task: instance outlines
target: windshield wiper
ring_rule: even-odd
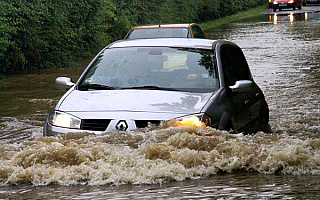
[[[112,90],[117,88],[115,88],[110,86],[98,84],[87,84],[83,85],[80,85],[79,88],[81,90],[86,90],[90,89],[97,90]]]
[[[161,87],[153,85],[146,85],[144,86],[140,86],[130,87],[120,88],[123,89],[139,89],[154,90],[160,90],[175,91],[180,91],[177,89],[173,88],[169,88]]]
[[[178,89],[172,88],[166,88],[153,85],[138,86],[130,87],[113,87],[105,85],[97,84],[86,84],[84,85],[80,85],[79,88],[81,90],[86,90],[90,89],[97,90],[104,90],[125,89],[136,89],[153,90],[160,90],[175,91],[179,91]]]

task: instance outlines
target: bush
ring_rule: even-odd
[[[63,67],[70,65],[77,57],[80,57],[92,52],[111,41],[107,33],[109,28],[108,21],[113,18],[113,12],[106,12],[113,9],[113,4],[106,0],[81,0],[62,0],[2,0],[0,3],[0,34],[1,38],[0,47],[0,73],[11,74],[42,68]]]
[[[133,25],[146,24],[204,22],[245,10],[265,4],[265,0],[162,0],[160,4],[158,0],[49,0],[0,0],[0,75],[14,74],[44,68],[63,67],[70,66],[76,59],[94,54],[113,40],[117,40],[123,38],[128,29]]]

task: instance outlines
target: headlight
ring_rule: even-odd
[[[278,2],[276,1],[274,1],[273,4],[278,4]]]
[[[49,123],[54,126],[62,127],[67,128],[80,129],[81,120],[78,118],[69,114],[62,112],[58,111],[54,111],[50,116],[49,121],[50,119]]]
[[[287,2],[290,4],[291,4],[294,2],[292,1]]]
[[[193,126],[200,127],[211,126],[212,124],[212,119],[208,116],[204,114],[199,114],[195,115],[192,115],[179,118],[176,119],[176,126]]]

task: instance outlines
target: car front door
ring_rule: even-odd
[[[224,85],[225,87],[229,87],[235,85],[236,81],[245,80],[252,80],[251,74],[249,70],[247,62],[240,48],[234,45],[229,44],[225,44],[221,46],[220,53],[220,57],[222,66]],[[231,118],[232,124],[234,129],[238,130],[249,124],[251,121],[251,107],[250,109],[251,102],[252,92],[230,92],[229,96],[233,105],[234,112]]]

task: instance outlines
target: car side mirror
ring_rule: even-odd
[[[57,77],[55,83],[57,88],[62,89],[68,89],[74,85],[75,83],[74,84],[71,80],[71,78],[67,77]]]
[[[238,92],[240,93],[245,92],[249,92],[253,91],[253,81],[249,80],[239,80],[241,81],[236,81],[235,85],[229,87],[232,91],[233,92]]]

